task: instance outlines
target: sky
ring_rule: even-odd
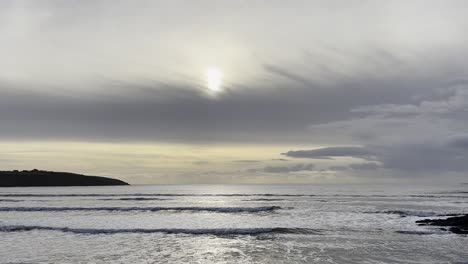
[[[468,2],[463,0],[402,0],[388,1],[358,0],[340,1],[297,0],[288,2],[277,0],[122,1],[118,0],[76,1],[34,1],[6,0],[0,3],[0,170],[25,169],[40,169],[116,177],[134,184],[260,183],[381,183],[408,182],[451,183],[468,182],[468,19]]]

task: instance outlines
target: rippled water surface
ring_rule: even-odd
[[[393,185],[367,186],[348,185],[290,186],[276,186],[170,185],[165,186],[74,187],[42,188],[0,188],[0,263],[468,263],[468,236],[448,233],[435,227],[416,226],[416,220],[448,214],[468,213],[468,185],[435,187]]]

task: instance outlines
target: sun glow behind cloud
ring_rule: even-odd
[[[214,92],[220,92],[221,90],[222,81],[223,75],[221,71],[219,69],[215,68],[208,68],[205,73],[206,77],[207,85],[208,89]]]

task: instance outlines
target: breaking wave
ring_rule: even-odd
[[[283,201],[286,199],[278,199],[270,198],[272,199],[266,198],[259,198],[257,199],[251,199],[241,200],[244,201],[248,201],[263,202],[281,201]]]
[[[392,214],[396,214],[401,216],[402,217],[412,216],[423,217],[427,217],[440,215],[438,213],[430,211],[415,211],[397,210],[389,210],[391,211],[387,211],[369,212],[370,213],[375,213]]]
[[[262,194],[185,194],[163,193],[133,193],[123,194],[125,193],[117,194],[56,194],[33,194],[23,193],[25,194],[17,193],[9,193],[7,194],[0,194],[0,197],[96,197],[133,196],[139,197],[140,196],[145,196],[150,197],[157,196],[155,197],[164,196],[168,196],[183,197],[187,196],[192,197],[192,196],[199,197],[245,197],[254,197],[263,196],[270,197],[268,196],[289,197],[311,197],[317,195],[299,194],[272,194],[268,193]]]
[[[417,235],[426,235],[441,234],[441,232],[421,231],[408,231],[402,230],[404,231],[395,231],[395,232],[400,234]]]
[[[0,199],[0,202],[19,202],[23,200],[19,200],[7,199]]]
[[[163,211],[204,211],[222,213],[240,213],[244,212],[248,213],[267,212],[271,212],[282,208],[278,206],[264,206],[262,207],[0,207],[0,212],[8,212],[12,211],[19,212],[43,212],[41,211],[50,212],[79,211],[120,211],[124,212],[129,211],[148,211],[152,212]]]
[[[209,229],[138,229],[140,228],[132,229],[94,229],[80,228],[58,227],[36,226],[10,225],[6,226],[0,226],[0,232],[20,232],[37,230],[44,231],[56,231],[80,234],[87,234],[91,235],[98,234],[108,234],[131,233],[153,233],[176,234],[205,235],[216,235],[220,236],[233,235],[251,235],[274,234],[320,234],[319,230],[304,228],[283,228],[279,227],[273,228],[243,228]]]
[[[110,201],[114,200],[125,201],[158,201],[169,200],[167,199],[161,198],[157,198],[141,197],[137,197],[131,198],[127,197],[125,198],[105,198],[99,199],[97,200]]]

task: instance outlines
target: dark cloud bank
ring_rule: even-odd
[[[446,172],[458,172],[462,173],[468,171],[468,145],[466,144],[468,140],[468,135],[438,141],[416,142],[398,145],[386,145],[362,147],[332,147],[309,150],[303,150],[289,151],[282,154],[288,157],[294,158],[311,159],[332,159],[338,157],[347,157],[366,160],[369,162],[357,163],[351,164],[347,166],[332,166],[328,169],[339,171],[350,170],[366,170],[389,169],[410,172],[423,173],[432,174],[430,173],[440,174]]]

